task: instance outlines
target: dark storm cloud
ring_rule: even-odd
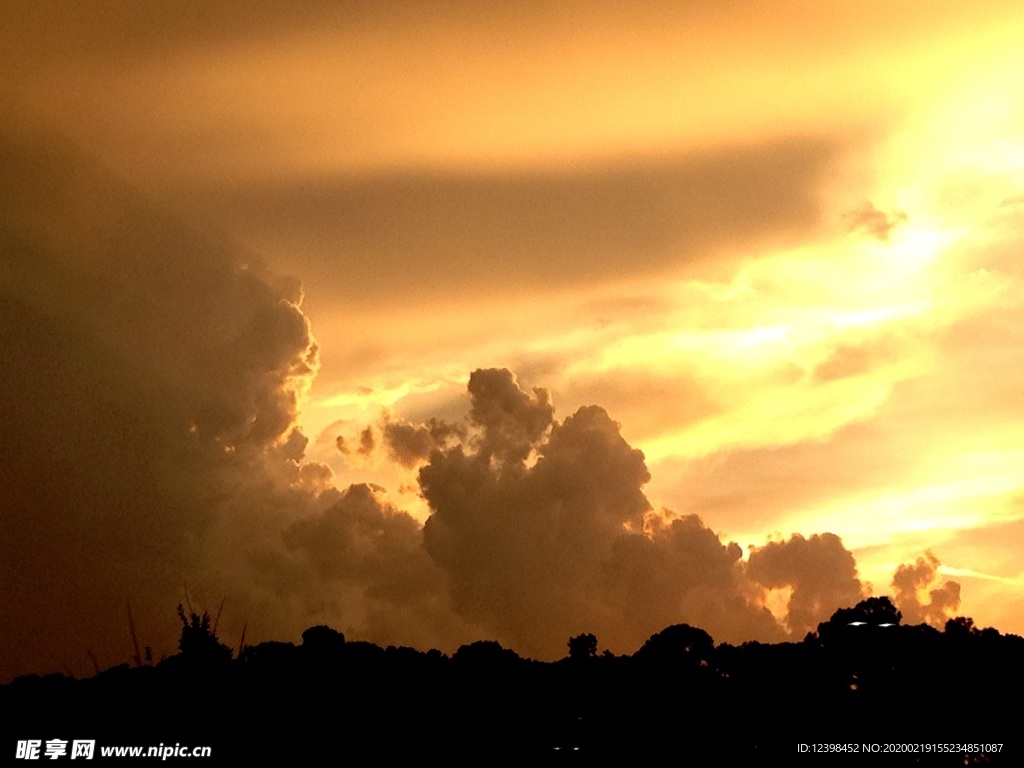
[[[628,651],[660,627],[683,620],[706,628],[719,640],[778,639],[786,634],[761,602],[765,586],[790,586],[793,590],[789,621],[801,631],[827,618],[836,607],[854,604],[861,594],[852,559],[836,536],[798,538],[766,548],[754,581],[748,577],[736,543],[725,544],[695,516],[654,515],[641,487],[650,479],[641,453],[622,440],[618,425],[598,406],[587,406],[545,431],[537,415],[548,402],[544,390],[523,391],[508,370],[475,371],[470,381],[472,433],[467,443],[435,451],[420,472],[421,489],[433,512],[424,529],[424,543],[433,560],[447,573],[454,609],[527,654],[548,657],[561,651],[568,634],[594,630],[607,646]],[[498,438],[504,444],[511,433],[517,448],[497,456],[491,447]]]
[[[326,615],[336,621],[340,615],[344,630],[358,633],[359,637],[386,644],[403,643],[450,646],[453,641],[468,642],[475,639],[461,620],[449,608],[444,573],[433,562],[422,545],[422,528],[416,520],[385,501],[383,490],[363,484],[351,486],[322,514],[295,522],[283,534],[289,552],[278,562],[293,570],[289,585],[293,596],[309,608],[310,623]]]
[[[209,551],[230,500],[266,494],[264,512],[272,517],[271,500],[301,511],[325,487],[324,468],[297,469],[307,439],[294,428],[300,395],[318,365],[317,349],[300,308],[297,283],[266,274],[253,259],[226,246],[204,241],[151,207],[72,148],[43,134],[9,130],[0,137],[0,297],[2,368],[0,462],[4,465],[0,597],[8,624],[2,643],[0,675],[50,668],[60,659],[77,669],[87,646],[106,664],[122,659],[124,599],[133,600],[139,632],[151,638],[173,637],[173,612],[183,581],[202,582],[221,553]]]
[[[604,409],[591,405],[558,422],[547,389],[521,387],[509,370],[477,370],[469,378],[470,411],[467,424],[398,422],[383,444],[408,459],[423,455],[422,434],[434,441],[419,480],[433,514],[423,529],[367,485],[337,491],[328,466],[300,462],[308,440],[296,427],[302,393],[318,369],[318,353],[295,280],[277,278],[229,243],[200,239],[68,147],[27,132],[7,132],[0,143],[0,348],[6,365],[0,367],[4,515],[0,519],[0,602],[8,627],[0,640],[1,676],[67,665],[82,673],[86,647],[106,665],[131,657],[123,601],[130,599],[140,640],[160,654],[173,651],[174,607],[186,581],[193,599],[210,607],[227,598],[223,635],[237,638],[245,621],[249,639],[286,638],[314,622],[335,624],[354,637],[451,648],[486,630],[525,653],[558,657],[569,634],[597,630],[607,646],[628,651],[666,624],[689,620],[725,640],[780,637],[782,631],[759,601],[764,589],[746,576],[737,545],[723,542],[696,517],[653,516],[642,488],[650,478],[641,453],[628,445]],[[360,433],[358,452],[378,451],[378,431],[373,426]]]
[[[320,176],[281,184],[199,189],[191,193],[204,209],[218,211],[239,238],[268,251],[293,251],[289,258],[311,282],[360,305],[383,296],[412,295],[431,289],[442,273],[451,288],[472,286],[481,293],[568,283],[589,283],[674,269],[743,244],[808,238],[821,222],[815,193],[836,149],[823,141],[791,140],[597,168],[468,174],[415,172],[332,179]]]
[[[611,557],[613,544],[626,522],[639,531],[649,504],[639,488],[649,479],[641,455],[626,444],[604,410],[594,407],[581,410],[555,427],[535,466],[527,469],[521,461],[492,462],[489,451],[467,453],[461,445],[435,454],[420,472],[421,488],[433,511],[424,531],[426,550],[450,576],[452,600],[456,610],[490,628],[527,653],[549,656],[565,642],[566,633],[601,616],[603,564]],[[494,442],[485,432],[484,444]]]

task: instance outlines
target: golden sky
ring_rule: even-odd
[[[827,531],[840,537],[874,594],[888,594],[895,569],[931,551],[942,565],[922,583],[921,601],[946,578],[962,585],[959,613],[1005,631],[1024,632],[1023,576],[1016,554],[1024,541],[1024,336],[1019,224],[1024,216],[1023,18],[1012,3],[893,2],[526,2],[499,7],[469,2],[141,3],[125,2],[16,4],[1,32],[0,92],[20,145],[67,142],[202,240],[232,250],[253,272],[290,276],[302,283],[301,313],[317,342],[320,366],[281,378],[299,398],[267,437],[282,443],[294,421],[309,439],[301,464],[331,466],[333,487],[369,482],[385,488],[389,503],[423,521],[432,513],[416,477],[425,460],[404,466],[383,447],[387,423],[457,422],[468,412],[467,379],[476,368],[507,368],[525,392],[546,387],[559,422],[586,405],[601,405],[646,459],[645,494],[654,508],[698,517],[724,541],[750,549]],[[55,252],[100,233],[106,221],[87,212],[38,223],[18,208],[7,230]],[[170,310],[142,336],[197,360]],[[171,355],[147,350],[133,365],[168,383]],[[104,340],[107,327],[84,298],[75,327]],[[7,298],[26,288],[11,257],[0,276]],[[500,633],[503,620],[467,609],[460,616]],[[88,252],[54,262],[96,272]],[[212,308],[195,319],[197,339],[218,314]],[[44,306],[38,286],[17,306]],[[154,269],[151,301],[159,304],[161,271]],[[375,448],[354,450],[368,426]],[[295,285],[279,289],[298,307]],[[134,266],[111,280],[128,284]]]

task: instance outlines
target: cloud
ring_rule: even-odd
[[[302,514],[327,487],[326,467],[297,468],[307,440],[295,426],[302,398],[318,366],[318,349],[303,311],[297,282],[272,275],[247,254],[222,243],[203,240],[157,210],[73,148],[46,134],[9,131],[0,134],[0,191],[6,202],[0,217],[0,350],[3,354],[0,453],[4,471],[4,513],[0,526],[0,604],[11,628],[0,642],[0,675],[53,668],[58,659],[80,671],[86,646],[105,664],[124,659],[124,599],[131,600],[142,643],[174,638],[173,606],[180,600],[182,582],[222,591],[210,600],[245,592],[245,567],[229,576],[220,564],[241,557],[213,546],[241,500],[262,500],[248,519]],[[230,546],[245,551],[247,538]]]
[[[492,629],[522,652],[547,656],[563,646],[568,632],[599,617],[604,564],[624,523],[640,530],[649,505],[640,488],[648,477],[641,455],[625,443],[607,414],[598,407],[583,409],[554,427],[545,443],[517,443],[514,438],[528,435],[530,422],[514,424],[513,414],[534,415],[543,405],[520,390],[520,397],[504,399],[507,410],[499,418],[507,387],[480,387],[475,392],[473,412],[485,418],[479,452],[460,446],[432,453],[430,462],[420,470],[420,485],[433,513],[425,525],[424,542],[428,552],[450,576],[452,601],[458,611]],[[512,382],[507,371],[481,372],[476,380],[503,384]],[[535,446],[539,455],[533,468],[525,467],[526,450]],[[493,461],[495,445],[508,449],[496,454],[505,460]]]
[[[435,450],[420,471],[421,490],[432,511],[424,530],[424,544],[431,557],[448,574],[453,607],[525,654],[548,658],[561,651],[570,633],[595,632],[606,646],[627,652],[657,629],[681,621],[705,627],[719,640],[780,639],[787,634],[764,605],[765,586],[793,586],[789,619],[797,630],[815,626],[839,606],[855,603],[861,594],[851,555],[832,534],[767,546],[752,569],[760,579],[749,579],[736,543],[724,543],[696,517],[654,512],[642,489],[650,478],[641,453],[624,442],[618,426],[600,406],[586,406],[544,431],[549,404],[544,390],[523,391],[508,370],[484,370],[470,376],[471,426],[481,433],[466,443]],[[495,445],[512,447],[496,452]]]
[[[787,607],[786,624],[794,635],[801,636],[829,617],[837,608],[853,606],[863,597],[863,588],[857,576],[856,564],[852,555],[843,545],[839,537],[829,532],[807,538],[798,534],[785,541],[771,542],[752,551],[748,560],[747,572],[753,580],[769,588],[792,588]]]
[[[416,520],[385,501],[382,488],[361,484],[346,488],[336,503],[318,515],[295,522],[283,533],[287,549],[274,566],[293,570],[290,581],[295,597],[311,608],[309,622],[323,615],[357,637],[386,644],[452,645],[474,639],[467,624],[450,610],[443,572],[434,564],[422,545],[422,528]]]
[[[470,422],[484,431],[476,448],[483,459],[489,460],[493,457],[501,461],[523,461],[552,423],[554,410],[547,390],[535,387],[530,393],[520,389],[512,373],[504,369],[480,369],[470,375],[468,388],[471,399]]]
[[[896,210],[886,213],[878,209],[870,202],[865,202],[861,207],[847,211],[843,217],[849,232],[860,232],[883,242],[887,242],[893,230],[908,219],[907,215],[904,211]]]
[[[812,373],[813,379],[817,382],[828,382],[868,374],[878,366],[891,363],[899,359],[901,353],[906,354],[905,344],[901,345],[899,340],[890,335],[881,334],[874,337],[836,344],[827,358],[815,367]]]
[[[960,584],[953,581],[942,581],[937,572],[940,563],[933,553],[926,551],[923,557],[918,557],[913,565],[903,564],[898,567],[893,577],[894,601],[903,615],[903,622],[907,624],[919,624],[924,623],[937,627],[943,627],[948,619],[953,617],[960,604]],[[922,593],[926,599],[922,600]]]
[[[383,438],[388,450],[389,457],[406,468],[410,468],[427,459],[433,449],[445,447],[451,439],[465,438],[467,433],[464,425],[448,423],[432,417],[424,424],[415,424],[402,420],[392,420],[388,417],[383,426]]]
[[[195,603],[228,603],[221,630],[230,639],[247,623],[249,640],[286,637],[313,623],[334,624],[353,637],[449,648],[488,632],[524,653],[549,658],[563,654],[568,636],[594,630],[606,646],[629,652],[654,631],[680,621],[703,625],[721,640],[774,639],[785,635],[763,604],[765,587],[747,576],[738,545],[724,542],[697,518],[653,511],[642,487],[651,479],[642,454],[623,439],[617,424],[601,406],[585,406],[559,422],[548,390],[521,386],[508,369],[480,369],[469,375],[467,423],[389,421],[362,429],[355,453],[387,452],[415,467],[431,514],[424,528],[366,484],[338,491],[330,467],[302,460],[308,441],[297,426],[303,400],[320,360],[297,281],[276,276],[231,243],[201,238],[152,206],[73,149],[43,135],[9,131],[0,140],[0,189],[7,203],[0,215],[0,337],[3,434],[0,438],[5,513],[0,523],[0,607],[10,619],[0,645],[0,676],[66,665],[83,673],[86,647],[105,665],[131,657],[123,601],[131,600],[139,640],[169,654],[176,632],[173,610],[185,582]],[[834,558],[811,572],[831,584],[847,573],[838,546]],[[795,594],[808,591],[795,573]]]
[[[713,386],[690,371],[678,370],[662,373],[637,367],[592,373],[579,372],[565,378],[558,391],[560,401],[589,402],[599,401],[612,412],[629,414],[629,421],[623,425],[628,434],[648,439],[676,432],[722,412],[723,404],[717,401]]]
[[[651,536],[633,535],[621,536],[616,540],[614,554],[608,566],[615,603],[629,628],[648,635],[660,628],[681,621],[707,629],[717,641],[738,643],[747,640],[777,641],[786,638],[786,633],[763,603],[763,590],[745,576],[740,546],[733,542],[725,543],[695,515],[672,519],[652,518]]]
[[[282,32],[309,22],[314,14],[324,16],[332,4],[312,0],[303,0],[286,11],[275,4],[260,0],[246,5],[250,12],[242,15],[239,6],[229,2],[212,6],[193,0],[188,0],[172,10],[161,6],[141,6],[128,0],[112,0],[89,10],[79,6],[23,6],[11,9],[11,31],[9,42],[29,54],[33,53],[25,38],[32,38],[44,29],[48,32],[40,49],[34,52],[42,58],[42,53],[78,61],[103,62],[110,66],[132,54],[180,54],[183,49],[199,49],[215,44],[251,42],[254,34],[264,37],[279,36]]]
[[[403,304],[412,297],[427,298],[442,273],[448,286],[483,296],[547,289],[552,285],[592,285],[616,279],[654,275],[712,261],[718,254],[754,243],[803,241],[823,224],[815,193],[837,150],[828,141],[788,140],[580,168],[470,172],[430,170],[309,178],[240,185],[189,182],[189,194],[179,199],[195,201],[200,219],[215,210],[235,237],[262,252],[278,253],[307,278],[317,305],[343,298],[347,305],[365,307],[383,300]],[[347,264],[344,272],[337,269],[339,258]]]
[[[678,512],[699,515],[717,527],[736,532],[761,531],[765,520],[779,520],[800,513],[808,518],[837,498],[854,497],[865,488],[882,488],[917,479],[917,460],[921,453],[919,434],[899,426],[903,412],[891,413],[888,403],[877,417],[840,428],[823,440],[806,440],[787,445],[721,451],[699,459],[685,460],[673,459],[657,463],[655,481],[662,496],[671,494],[682,499]],[[801,520],[792,527],[798,530],[807,523]]]

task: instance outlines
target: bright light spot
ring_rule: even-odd
[[[444,386],[444,382],[433,381],[425,382],[414,380],[408,380],[394,386],[358,391],[346,391],[314,401],[311,405],[320,408],[335,408],[354,407],[362,410],[390,406],[412,393],[419,393],[435,391]]]

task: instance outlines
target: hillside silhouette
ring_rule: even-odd
[[[587,632],[567,639],[565,658],[555,662],[532,661],[489,639],[464,645],[453,654],[353,641],[326,625],[308,628],[299,644],[265,641],[234,654],[215,637],[208,615],[181,612],[180,652],[155,664],[119,665],[81,681],[61,675],[24,676],[0,688],[0,701],[14,739],[88,738],[101,743],[211,745],[214,760],[268,759],[440,757],[487,762],[503,757],[561,762],[667,759],[681,765],[780,756],[795,764],[872,761],[913,765],[1015,765],[1020,755],[1015,701],[1024,680],[1024,638],[974,626],[970,618],[951,619],[942,632],[926,625],[904,625],[890,599],[874,597],[840,610],[799,643],[717,645],[706,631],[682,623],[651,636],[633,655],[619,656],[600,650],[600,639]],[[846,753],[820,754],[835,744],[847,744]]]

